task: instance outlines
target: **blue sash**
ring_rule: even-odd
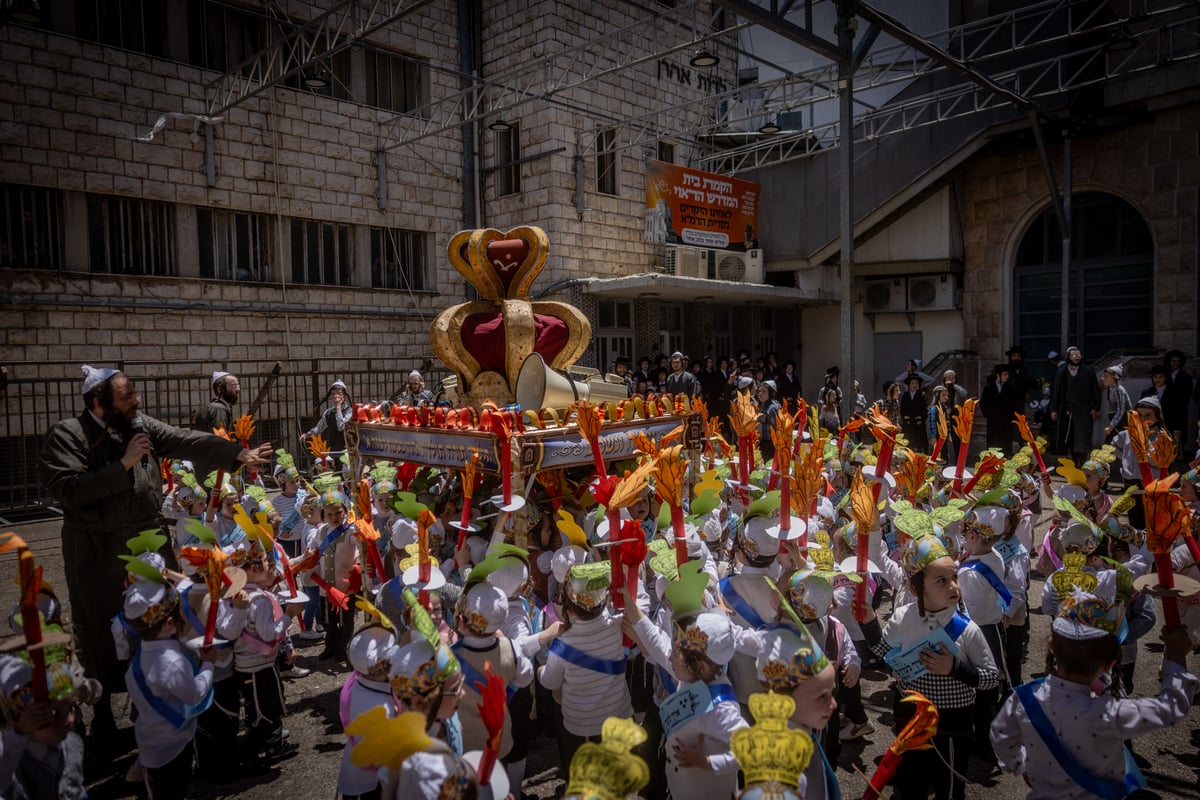
[[[285,519],[281,522],[280,529],[287,531],[293,530],[298,523],[302,518],[300,510],[301,501],[304,495],[298,495],[296,504],[293,509]]]
[[[1012,597],[1011,593],[1003,583],[1001,578],[986,564],[980,561],[973,561],[963,564],[963,568],[970,569],[981,575],[996,592],[999,596],[1003,604],[1004,609],[1008,609],[1011,605]]]
[[[1055,732],[1035,695],[1036,688],[1046,680],[1042,678],[1015,688],[1015,692],[1034,729],[1058,764],[1069,777],[1084,790],[1105,800],[1119,800],[1145,786],[1146,782],[1128,749],[1124,747],[1125,763],[1125,780],[1120,783],[1092,775],[1074,759]]]
[[[727,683],[721,683],[717,684],[709,684],[709,691],[714,705],[722,702],[737,702],[736,695],[732,686]]]
[[[177,707],[151,692],[140,664],[141,651],[137,650],[132,656],[130,669],[136,685],[151,707],[156,713],[177,729],[181,729],[192,719],[205,711],[212,705],[214,694],[211,685],[206,695],[199,703],[193,706],[182,706],[182,712]],[[196,667],[192,666],[193,676],[197,674]]]
[[[349,529],[349,523],[343,523],[341,526],[329,532],[323,541],[319,545],[317,549],[318,553],[323,556],[328,547]]]
[[[952,641],[957,641],[958,637],[964,632],[970,621],[969,618],[957,612],[955,613],[943,628]]]
[[[766,624],[756,611],[740,596],[732,582],[732,575],[720,581],[719,586],[721,594],[729,603],[735,612],[740,616],[754,629],[763,628]]]
[[[609,675],[623,675],[626,670],[626,659],[623,657],[617,660],[604,660],[588,654],[575,648],[559,639],[554,639],[548,650],[553,654],[573,665],[596,672]]]
[[[481,694],[475,684],[486,685],[486,676],[482,674],[464,658],[458,658],[459,667],[465,678],[467,687],[472,689]],[[507,699],[511,703],[518,689],[506,681],[505,688]],[[457,654],[463,643],[459,641],[449,648]]]
[[[130,646],[130,651],[133,652],[140,648],[141,636],[130,624],[122,611],[119,611],[114,617],[120,624],[125,634]]]
[[[669,694],[673,694],[677,689],[677,683],[671,676],[668,670],[659,665],[658,670],[660,682]]]
[[[186,589],[181,593],[180,606],[182,612],[189,625],[199,634],[203,635],[206,631],[206,627],[205,623],[201,621],[192,608],[188,599],[188,596],[195,584]]]

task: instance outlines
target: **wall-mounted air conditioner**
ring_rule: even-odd
[[[958,293],[956,276],[948,274],[914,276],[907,278],[907,307],[909,311],[952,310],[958,308]]]
[[[762,284],[764,280],[764,263],[761,249],[756,249],[745,252],[716,251],[716,273],[714,277],[718,280],[745,283]]]
[[[681,277],[708,278],[708,253],[705,249],[693,247],[672,247],[667,249],[666,257],[667,263],[667,273]]]
[[[865,280],[863,284],[863,300],[864,312],[868,314],[878,313],[901,312],[906,311],[907,298],[906,293],[906,282],[904,278],[888,278],[884,279]]]

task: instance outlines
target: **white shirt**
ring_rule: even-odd
[[[1110,695],[1094,696],[1087,686],[1050,676],[1035,690],[1035,696],[1062,743],[1079,765],[1092,775],[1121,783],[1124,775],[1123,741],[1170,726],[1186,717],[1190,706],[1190,698],[1200,685],[1200,681],[1179,664],[1164,662],[1161,689],[1156,697],[1116,699]],[[1033,728],[1018,697],[1014,694],[1006,700],[991,726],[990,735],[1001,769],[1016,775],[1026,774],[1032,784],[1027,800],[1085,800],[1094,798],[1065,773]]]
[[[140,661],[148,692],[182,713],[182,707],[197,705],[213,686],[212,664],[204,663],[197,674],[193,674],[193,666],[175,639],[142,641]],[[179,730],[156,711],[137,685],[131,666],[125,677],[126,687],[138,712],[134,727],[140,762],[147,768],[163,767],[179,755],[193,740],[197,727],[197,718],[190,718]]]
[[[375,707],[383,707],[389,719],[394,715],[395,705],[393,701],[389,683],[368,680],[360,674],[356,679],[350,693],[347,715],[351,721]],[[343,795],[358,795],[370,792],[379,784],[379,778],[375,770],[359,767],[351,763],[350,758],[351,751],[359,741],[358,737],[348,736],[337,781],[337,791]]]
[[[980,562],[989,568],[1002,583],[1005,572],[1003,558],[993,550],[988,550],[985,554],[968,556],[958,571],[958,577],[962,598],[971,619],[978,625],[986,625],[1000,623],[1004,614],[999,594],[984,575],[965,565],[974,562]]]
[[[571,664],[550,651],[541,674],[541,683],[551,691],[560,690],[564,727],[575,736],[596,736],[600,734],[604,720],[611,716],[630,717],[633,712],[624,672],[616,675],[605,674]],[[595,657],[609,662],[625,657],[619,617],[613,615],[606,609],[594,620],[573,620],[570,629],[559,636],[559,640]]]
[[[249,608],[240,609],[233,606],[230,600],[222,599],[217,616],[217,632],[224,638],[234,641],[234,657],[235,669],[240,672],[255,672],[273,665],[278,648],[292,620],[267,592],[251,584],[247,584],[245,590],[250,596]],[[274,646],[270,655],[259,652],[242,638],[243,632]]]

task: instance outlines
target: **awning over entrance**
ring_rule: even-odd
[[[714,280],[655,273],[645,273],[635,275],[610,278],[592,278],[582,282],[584,290],[591,295],[608,299],[657,299],[670,302],[710,302],[720,304],[754,303],[767,306],[796,308],[807,306],[826,305],[835,301],[833,294],[817,291],[740,282]]]

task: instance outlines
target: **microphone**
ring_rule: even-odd
[[[130,425],[132,430],[135,435],[145,433],[144,423],[140,415],[140,414],[132,418]],[[149,463],[148,456],[143,454],[141,461],[142,469],[148,469]]]

